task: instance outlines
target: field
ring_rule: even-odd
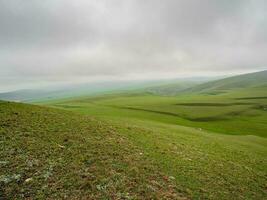
[[[148,157],[158,164],[163,172],[174,178],[176,185],[189,198],[230,199],[264,199],[266,195],[267,139],[267,91],[262,87],[248,89],[243,89],[215,94],[187,94],[176,96],[159,96],[146,93],[134,93],[112,94],[102,96],[74,99],[67,101],[46,102],[51,106],[71,111],[85,115],[93,116],[98,120],[105,121],[111,124],[115,124],[121,127],[128,127],[129,131],[122,133],[143,150]]]
[[[189,126],[203,129],[218,133],[237,135],[254,135],[263,137],[267,137],[267,87],[261,87],[229,92],[216,95],[198,94],[191,94],[175,96],[159,96],[146,93],[133,93],[113,94],[87,98],[74,99],[70,101],[49,102],[49,106],[66,109],[101,118],[108,118],[121,120],[129,118],[134,119],[141,119],[147,121],[159,122],[168,124]]]
[[[152,93],[143,90],[94,96],[85,96],[77,98],[39,102],[34,105],[4,102],[0,102],[0,130],[1,136],[0,163],[1,167],[0,176],[1,189],[0,194],[7,199],[43,198],[56,199],[78,199],[82,197],[86,199],[255,199],[267,199],[267,88],[265,84],[246,87],[232,88],[233,82],[228,80],[223,87],[221,81],[210,84],[198,86],[197,92],[192,89],[168,96]]]
[[[122,133],[124,129],[95,120],[89,117],[58,110],[29,105],[0,102],[0,120],[1,146],[0,151],[1,163],[0,180],[1,186],[0,195],[1,199],[79,199],[82,197],[85,199],[137,199],[166,198],[170,199],[185,198],[185,194],[179,191],[174,182],[167,174],[161,173],[159,166],[152,161],[146,154],[143,149],[141,149]]]

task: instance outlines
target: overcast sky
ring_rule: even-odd
[[[70,81],[112,80],[121,79],[172,78],[176,77],[230,74],[247,72],[267,69],[267,0],[261,0],[0,0],[0,91],[25,87],[39,83]]]

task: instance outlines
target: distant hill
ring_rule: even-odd
[[[218,77],[213,78],[207,77],[175,79],[171,80],[138,81],[115,81],[99,82],[64,86],[59,88],[33,89],[21,90],[3,93],[0,93],[0,100],[16,101],[21,102],[32,102],[48,100],[67,98],[82,96],[101,94],[111,92],[118,92],[133,91],[146,92],[158,95],[170,96],[187,93],[197,93],[220,94],[235,89],[242,89],[254,87],[262,87],[267,88],[267,70],[264,71],[225,78],[218,80]]]
[[[19,90],[17,91],[8,92],[4,93],[0,93],[0,98],[1,100],[18,101],[16,102],[25,101],[29,101],[33,99],[40,98],[45,98],[50,96],[51,95],[51,91],[35,90]]]
[[[182,82],[172,83],[160,85],[146,88],[145,91],[154,94],[159,95],[163,95],[170,96],[175,95],[186,89],[190,88],[199,84],[199,82],[189,81],[186,81]]]
[[[170,95],[174,95],[188,93],[201,93],[214,94],[218,94],[230,91],[237,89],[243,89],[257,87],[267,88],[267,70],[253,73],[239,75],[220,79],[215,80],[209,79],[184,79],[183,81],[179,81],[175,83],[163,84],[156,86],[147,88],[146,91],[150,92],[150,93],[169,96]]]
[[[191,88],[200,84],[205,83],[211,81],[220,79],[220,77],[194,77],[190,78],[185,78],[176,80],[172,80],[168,82],[155,85],[144,89],[145,91],[153,94],[167,96],[173,96],[179,94],[183,91],[187,89]]]
[[[211,79],[209,78],[187,78],[183,79],[162,80],[136,81],[111,81],[88,83],[72,85],[68,85],[61,87],[33,89],[29,89],[13,91],[4,93],[0,93],[0,100],[4,100],[20,102],[32,102],[48,100],[67,98],[82,96],[94,95],[99,94],[113,92],[121,92],[130,91],[147,92],[162,95],[172,95],[177,93],[183,90]]]
[[[38,89],[30,89],[20,90],[2,93],[0,93],[0,100],[4,100],[20,102],[30,102],[48,100],[52,99],[67,98],[81,96],[85,96],[89,95],[105,93],[109,92],[118,91],[132,90],[149,87],[159,82],[157,81],[107,81],[105,82],[98,82],[81,84],[71,85],[67,85],[63,87],[46,88]]]
[[[192,87],[188,89],[184,90],[184,92],[189,93],[187,92],[200,93],[220,93],[229,91],[235,89],[243,89],[247,88],[267,86],[267,70],[263,71],[252,73],[235,76],[218,80],[205,83]]]

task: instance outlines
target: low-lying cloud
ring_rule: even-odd
[[[263,0],[203,0],[199,1],[193,0],[112,0],[48,0],[44,1],[38,0],[2,0],[0,4],[0,85],[2,90],[11,85],[29,84],[32,80],[47,81],[52,81],[106,78],[146,78],[179,77],[185,75],[202,75],[220,73],[235,73],[260,70],[267,67],[267,2]]]

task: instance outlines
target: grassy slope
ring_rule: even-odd
[[[118,94],[87,98],[74,99],[69,101],[50,102],[51,105],[61,108],[73,110],[83,113],[101,117],[105,116],[116,117],[130,117],[138,119],[142,119],[174,124],[203,128],[212,131],[226,134],[245,135],[255,135],[263,137],[267,137],[267,71],[263,71],[254,73],[236,76],[206,83],[195,86],[185,91],[184,95],[172,96],[159,96],[146,93]],[[164,86],[158,87],[159,91],[165,90],[170,95],[173,88],[168,85],[166,89]]]
[[[75,198],[104,199],[108,198],[117,199],[123,199],[162,198],[173,199],[189,196],[185,192],[181,193],[176,187],[173,180],[162,173],[158,165],[153,162],[150,158],[143,155],[143,149],[136,145],[124,135],[118,132],[119,128],[95,120],[88,117],[64,111],[28,105],[0,102],[0,139],[1,143],[0,150],[0,164],[1,168],[0,173],[0,197],[9,199],[42,198],[56,199],[61,198],[75,199]]]
[[[43,197],[56,198],[74,198],[85,197],[95,199],[111,198],[116,199],[148,199],[153,198],[164,199],[197,198],[220,199],[264,199],[266,195],[266,173],[267,166],[266,155],[267,151],[266,147],[267,143],[266,139],[253,136],[231,136],[214,134],[192,128],[155,122],[151,122],[131,118],[117,119],[113,117],[101,117],[102,121],[95,120],[90,117],[59,110],[28,105],[9,103],[0,103],[1,143],[1,175],[2,193],[8,198]]]
[[[133,94],[110,95],[74,100],[67,102],[53,102],[53,106],[97,117],[102,120],[108,120],[113,124],[132,127],[139,134],[129,135],[136,144],[147,150],[147,154],[162,166],[164,172],[174,177],[178,186],[189,193],[192,198],[241,199],[245,198],[252,199],[263,199],[267,193],[260,194],[266,181],[266,158],[267,152],[266,139],[260,137],[266,137],[267,123],[266,99],[267,91],[264,86],[258,87],[228,91],[228,93],[217,95],[196,95],[169,97],[165,97],[146,94]],[[191,126],[197,128],[182,127],[177,125]],[[213,132],[211,133],[198,128],[200,127]],[[251,190],[251,186],[256,190],[248,195]],[[231,135],[249,135],[247,136],[229,136]],[[247,169],[256,170],[248,173]],[[216,134],[213,133],[224,133],[229,135]],[[259,183],[253,183],[252,179]]]
[[[75,99],[68,101],[49,102],[50,106],[71,110],[82,113],[100,117],[121,118],[129,118],[146,120],[166,123],[171,124],[189,126],[226,134],[239,135],[255,135],[263,137],[267,137],[267,87],[261,86],[251,88],[231,90],[228,93],[213,95],[194,94],[181,96],[173,96],[171,97],[146,94],[122,94],[108,95],[96,97]]]
[[[267,86],[267,70],[263,71],[252,73],[241,75],[231,77],[214,81],[209,82],[201,84],[191,88],[185,90],[186,93],[203,93],[214,94],[228,92],[229,90],[236,89],[248,88],[257,86],[262,85],[263,85]]]
[[[147,92],[153,94],[165,96],[173,96],[179,94],[180,92],[190,88],[199,84],[205,81],[182,81],[178,82],[165,84],[161,84],[157,86],[149,87],[145,88],[144,91],[145,92]]]
[[[1,104],[7,106],[3,109],[2,116],[10,116],[11,120],[2,120],[4,125],[1,130],[4,134],[4,142],[16,149],[30,140],[25,138],[24,143],[17,143],[5,136],[12,132],[12,138],[22,138],[23,134],[25,127],[29,127],[30,137],[36,139],[35,134],[41,137],[48,137],[49,142],[45,144],[46,148],[52,144],[59,152],[48,154],[42,158],[45,163],[46,159],[54,161],[61,157],[64,161],[62,166],[66,172],[70,170],[69,166],[74,166],[70,173],[65,174],[54,172],[57,178],[53,180],[52,188],[60,188],[54,195],[69,195],[68,190],[74,190],[73,197],[84,195],[93,198],[107,197],[112,198],[121,198],[121,195],[132,198],[149,198],[153,196],[158,198],[231,199],[266,199],[267,149],[266,131],[267,127],[267,88],[264,83],[248,81],[246,87],[242,84],[234,88],[227,86],[218,92],[218,87],[205,90],[199,94],[194,92],[184,95],[168,97],[158,96],[145,93],[113,94],[95,97],[45,102],[48,106],[74,111],[73,115],[72,113],[50,109],[27,106],[19,104]],[[16,182],[16,174],[20,174],[14,168],[16,161],[9,160],[8,154],[11,149],[4,147],[1,152],[8,159],[1,162],[10,172],[1,176],[3,182],[8,182],[5,191],[12,195],[27,186],[24,177]],[[87,154],[94,159],[94,171],[90,171],[92,165],[84,166]],[[37,184],[47,185],[47,179],[41,180],[46,171],[37,174]],[[75,137],[71,143],[70,149],[66,155],[64,150],[69,148],[65,138],[72,137],[75,132]],[[28,109],[37,109],[39,113],[37,118],[32,116]],[[35,184],[32,191],[45,195]],[[80,171],[84,172],[84,168],[88,168],[85,173],[89,172],[90,176],[78,175]],[[47,122],[53,119],[48,126],[37,126],[43,121]],[[39,141],[29,150],[28,154],[37,149]],[[14,130],[10,126],[19,120],[19,126]],[[24,114],[18,118],[17,109],[22,109]],[[29,121],[36,121],[34,128],[29,125]],[[64,134],[58,138],[54,136],[54,132]],[[15,157],[26,152],[14,152]],[[115,171],[115,181],[109,171]],[[89,119],[88,115],[94,116],[96,120]],[[52,195],[48,188],[43,191]],[[55,169],[48,164],[47,169]],[[17,189],[10,193],[9,188]],[[75,139],[81,137],[90,139]],[[119,143],[123,137],[123,144]],[[40,151],[42,155],[47,151]],[[86,114],[84,116],[74,113]],[[73,156],[78,158],[70,160]],[[106,158],[109,162],[103,162]],[[63,180],[59,178],[63,174]],[[24,194],[22,190],[19,195]],[[22,124],[21,119],[25,120]]]

